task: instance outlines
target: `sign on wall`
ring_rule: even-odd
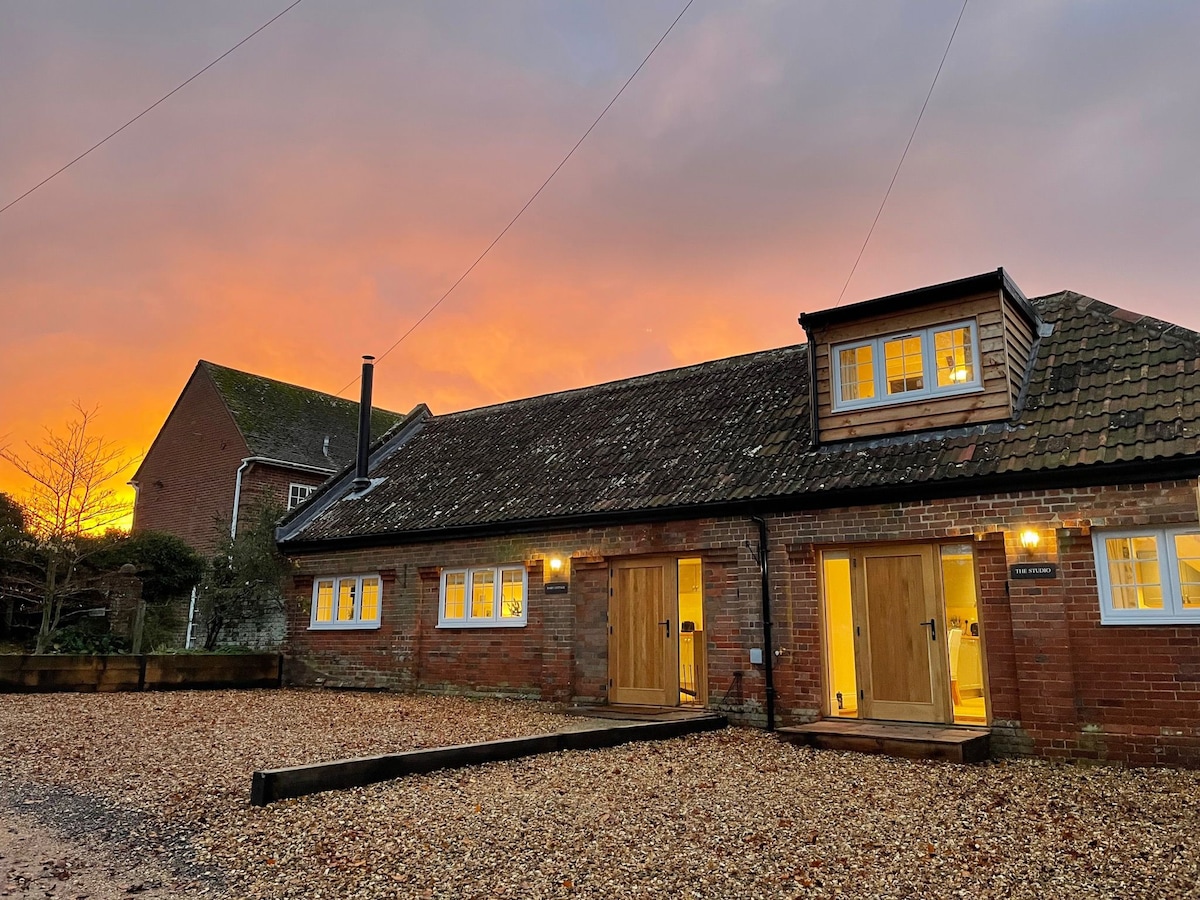
[[[1056,579],[1058,575],[1056,564],[1048,563],[1018,563],[1010,566],[1010,578],[1014,580],[1027,580]]]

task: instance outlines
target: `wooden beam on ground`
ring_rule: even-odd
[[[250,803],[254,806],[264,806],[275,801],[325,791],[359,787],[409,775],[515,759],[557,751],[601,749],[635,741],[662,740],[726,727],[725,716],[713,715],[682,720],[659,722],[642,722],[568,731],[558,733],[396,753],[253,772]]]

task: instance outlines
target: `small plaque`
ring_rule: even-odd
[[[1058,576],[1056,564],[1046,563],[1022,563],[1010,565],[1010,577],[1015,580],[1027,580],[1056,579]]]
[[[555,582],[547,582],[544,586],[544,594],[565,594],[569,592],[569,583],[564,581],[557,581]]]

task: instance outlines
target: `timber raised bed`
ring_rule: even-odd
[[[220,688],[279,687],[281,679],[281,655],[277,653],[182,655],[168,654],[126,655],[0,655],[0,692],[38,692],[71,691],[80,692]]]

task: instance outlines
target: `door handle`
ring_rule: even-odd
[[[660,621],[658,624],[666,626],[666,637],[669,639],[671,636],[671,620],[664,621]]]
[[[931,619],[931,620],[918,623],[922,626],[928,626],[931,630],[931,638],[933,641],[937,641],[936,619]]]

